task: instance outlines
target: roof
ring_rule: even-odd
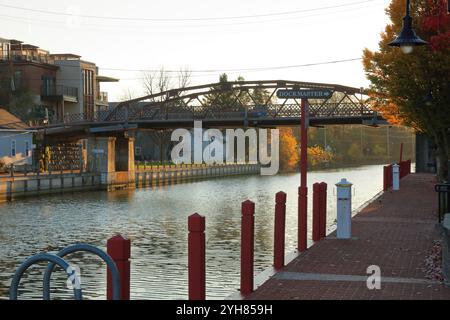
[[[50,54],[51,57],[53,57],[66,58],[71,59],[78,59],[82,57],[79,55],[68,53],[62,53],[60,54]]]
[[[6,110],[1,107],[0,108],[0,130],[4,129],[15,130],[28,129],[28,127],[25,123],[15,116],[10,113]]]
[[[118,82],[119,80],[119,79],[106,76],[97,75],[97,78],[96,76],[97,81],[102,82]]]

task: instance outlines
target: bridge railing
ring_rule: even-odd
[[[173,107],[165,105],[138,107],[123,107],[112,110],[104,110],[90,113],[68,114],[61,119],[54,119],[46,122],[49,125],[87,123],[98,122],[121,122],[145,120],[182,120],[231,119],[241,118],[244,119],[266,118],[264,119],[300,117],[300,106],[297,104],[273,104],[271,105],[252,105],[244,106],[240,105],[227,107],[219,106],[181,106]],[[372,110],[363,105],[359,105],[355,103],[328,103],[324,104],[311,104],[309,111],[310,118],[333,117],[368,116],[375,114]],[[46,121],[42,121],[39,123],[43,126]]]

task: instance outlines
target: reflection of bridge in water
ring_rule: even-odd
[[[56,120],[44,126],[38,126],[37,129],[45,129],[45,135],[49,137],[57,135],[59,139],[73,139],[80,138],[90,135],[110,135],[118,132],[141,129],[171,129],[181,127],[192,127],[194,120],[202,120],[204,127],[267,127],[300,125],[300,99],[278,99],[275,92],[279,89],[329,89],[333,94],[326,100],[309,100],[309,121],[311,125],[342,124],[370,124],[382,118],[369,108],[363,99],[361,89],[339,85],[292,81],[240,81],[236,82],[216,83],[170,90],[127,101],[121,102],[111,110],[82,114],[65,115],[64,119]]]

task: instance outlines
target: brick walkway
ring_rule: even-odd
[[[400,191],[385,193],[353,218],[351,240],[335,240],[335,231],[326,239],[315,244],[256,290],[247,299],[289,300],[294,299],[450,299],[450,289],[437,282],[425,278],[424,261],[429,254],[434,240],[441,239],[437,226],[437,196],[434,190],[435,176],[424,174],[413,174],[402,179]],[[381,290],[369,290],[366,285],[367,269],[369,265],[378,265],[381,269]]]

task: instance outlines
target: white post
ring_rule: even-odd
[[[392,168],[393,178],[393,185],[392,189],[393,191],[397,191],[399,190],[400,178],[400,174],[399,165],[397,164],[393,164]]]
[[[351,190],[352,184],[344,178],[336,184],[337,190],[337,239],[351,239]]]

